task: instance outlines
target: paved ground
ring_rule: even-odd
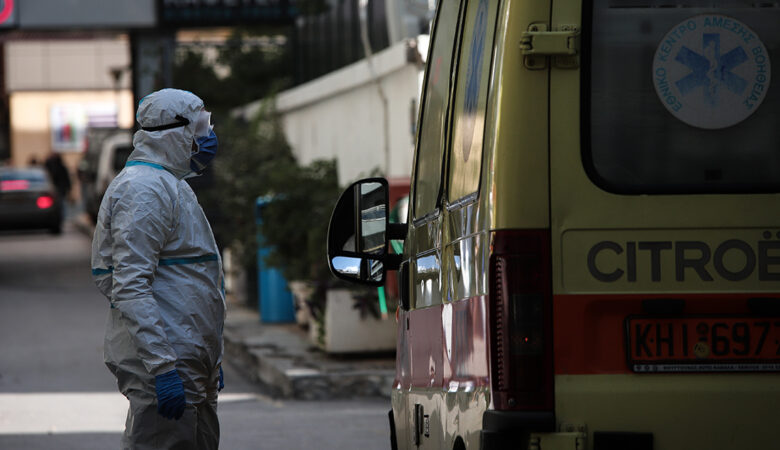
[[[115,381],[102,362],[102,340],[107,304],[92,283],[89,268],[90,239],[69,225],[62,236],[33,233],[19,234],[0,234],[0,342],[4,343],[0,357],[0,449],[74,449],[82,450],[116,448],[124,424],[127,402],[116,390]],[[242,377],[246,366],[226,365],[226,388],[220,396],[219,411],[222,429],[222,449],[340,449],[344,448],[389,449],[387,417],[389,402],[381,398],[312,401],[280,400],[269,397],[270,391]]]
[[[312,400],[323,399],[339,399],[355,397],[380,397],[389,399],[394,373],[395,358],[390,355],[328,355],[315,348],[304,331],[295,324],[260,324],[257,311],[233,305],[229,309],[224,332],[227,357],[241,367],[249,378],[266,387],[275,397]]]

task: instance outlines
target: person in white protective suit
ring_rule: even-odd
[[[92,273],[99,290],[109,299],[110,307],[104,346],[105,363],[116,377],[119,389],[130,402],[122,445],[126,449],[217,449],[219,441],[219,425],[216,411],[218,390],[222,388],[222,335],[225,313],[222,264],[210,226],[185,178],[201,172],[216,153],[217,139],[202,100],[190,92],[164,88],[147,96],[139,104],[137,118],[141,128],[133,137],[134,148],[125,167],[110,184],[101,203],[92,245]]]

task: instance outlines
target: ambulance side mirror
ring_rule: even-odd
[[[403,227],[404,238],[406,225],[389,224],[389,189],[387,181],[382,178],[367,178],[354,183],[342,193],[335,207],[329,224],[327,253],[330,271],[338,278],[353,282],[374,286],[384,285],[386,270],[397,270],[400,265],[401,255],[389,254],[389,240],[401,232],[398,227]]]

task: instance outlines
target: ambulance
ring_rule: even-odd
[[[391,441],[394,449],[675,450],[780,449],[780,86],[772,86],[772,61],[780,61],[780,4],[775,0],[448,0],[438,2],[423,87],[407,224],[388,221],[387,183],[381,178],[363,179],[349,187],[335,206],[328,235],[328,257],[335,276],[358,283],[381,286],[388,272],[397,270],[402,303],[398,311],[397,370],[391,397]],[[403,239],[403,253],[391,252],[390,241]]]

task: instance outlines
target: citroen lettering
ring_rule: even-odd
[[[752,244],[740,239],[729,239],[717,244],[712,244],[702,241],[685,240],[675,241],[630,241],[623,243],[611,241],[601,241],[591,247],[587,255],[587,264],[590,275],[598,281],[609,283],[619,281],[635,282],[639,280],[655,282],[669,281],[672,273],[676,282],[684,282],[692,280],[711,282],[719,279],[736,282],[757,276],[759,281],[780,281],[780,241],[762,241]]]

